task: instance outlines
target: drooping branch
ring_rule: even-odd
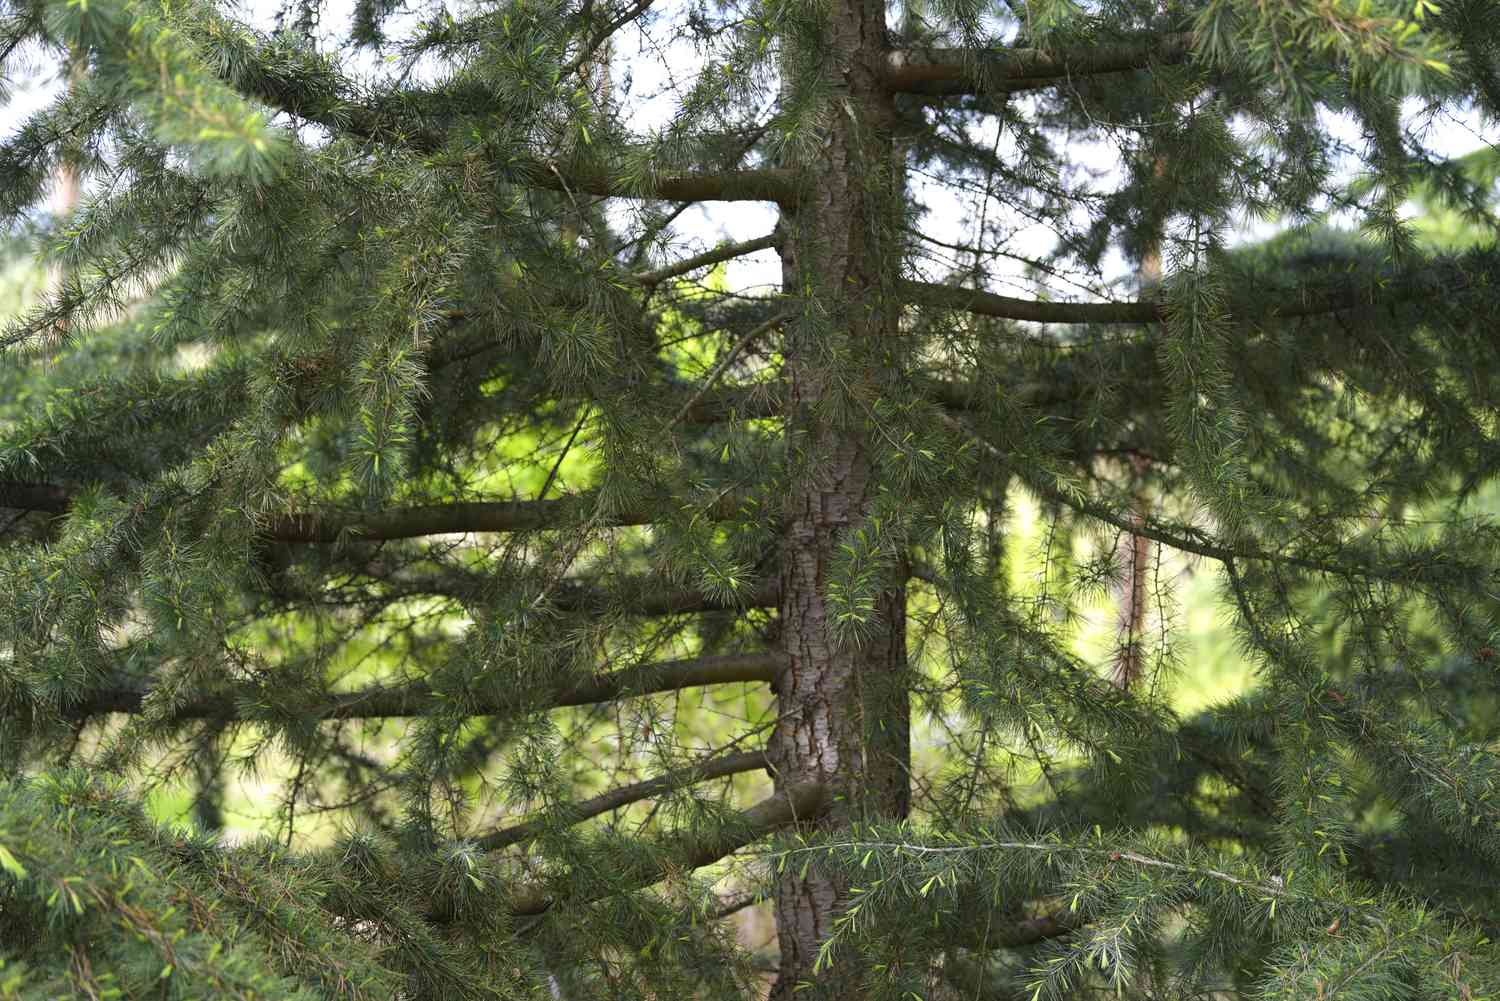
[[[614,611],[648,617],[773,607],[779,604],[779,589],[775,581],[763,581],[731,593],[711,594],[697,589],[678,587],[655,575],[613,577],[610,583],[586,579],[567,579],[547,589],[545,603],[554,611],[567,614],[604,614]],[[363,572],[391,590],[387,596],[431,595],[448,597],[467,602],[487,603],[494,590],[494,580],[483,574],[450,566],[435,570],[387,568],[378,560],[366,562]]]
[[[541,710],[599,703],[631,695],[642,695],[707,685],[762,681],[769,682],[781,660],[781,654],[767,652],[716,656],[656,662],[592,677],[557,681],[549,689],[518,692],[513,685],[497,681],[463,697],[464,712],[473,716],[498,715],[523,709]],[[301,716],[322,720],[345,720],[426,716],[440,706],[451,712],[457,702],[450,692],[441,700],[424,681],[402,685],[376,687],[330,696],[326,701],[298,709]],[[189,701],[171,711],[169,721],[210,720],[222,723],[253,720],[264,715],[265,700],[262,691],[249,686],[242,691],[222,693]],[[65,708],[64,717],[75,720],[111,712],[137,714],[145,711],[150,691],[132,686],[97,690],[87,700]]]
[[[944,952],[941,973],[944,980],[962,997],[971,1001],[1015,1001],[1017,994],[1004,988],[1004,984],[994,984],[995,977],[991,974],[982,960],[976,960],[962,953],[955,947]]]
[[[1125,515],[1075,493],[1067,492],[1032,475],[1023,467],[1013,467],[1022,483],[1045,499],[1069,508],[1087,517],[1185,553],[1206,557],[1227,564],[1235,560],[1265,561],[1343,577],[1360,576],[1397,582],[1413,582],[1412,569],[1408,566],[1359,565],[1282,551],[1272,551],[1249,546],[1231,546],[1215,541],[1200,529],[1190,525],[1167,525],[1153,518],[1137,518]],[[997,458],[1005,460],[1005,454],[985,439],[976,429],[955,417],[948,416],[944,422],[951,428],[974,441]]]
[[[1083,47],[1058,51],[1019,49],[980,51],[957,49],[899,50],[891,52],[883,78],[886,86],[893,91],[938,96],[984,93],[1008,93],[1047,87],[1075,77],[1145,69],[1153,65],[1180,63],[1191,53],[1192,33],[1180,32],[1137,42]]]
[[[1052,911],[1026,915],[1000,911],[981,918],[965,921],[962,927],[953,929],[955,936],[951,943],[957,947],[982,950],[1002,948],[1019,948],[1034,945],[1069,934],[1083,924],[1077,914],[1068,912],[1064,907]]]
[[[677,836],[669,839],[665,847],[671,857],[665,865],[637,864],[619,878],[613,892],[644,888],[665,878],[671,873],[697,869],[711,864],[764,837],[794,824],[818,818],[828,807],[828,792],[820,783],[807,782],[793,785],[749,808],[712,832],[698,838]],[[606,895],[600,891],[556,898],[545,886],[531,885],[513,890],[510,910],[515,916],[539,915],[558,903],[585,903]]]
[[[344,135],[429,156],[441,153],[454,134],[470,135],[493,95],[485,87],[458,80],[433,91],[410,90],[394,95],[370,94],[339,73],[334,64],[311,57],[294,57],[284,51],[273,54],[229,18],[209,18],[195,27],[203,43],[226,56],[215,64],[224,82],[249,97],[296,118]],[[712,170],[671,175],[622,178],[603,169],[560,163],[544,156],[524,155],[512,149],[493,154],[493,165],[502,179],[524,186],[600,196],[685,201],[795,201],[799,187],[795,172],[781,169]],[[590,42],[564,72],[574,71],[589,59]],[[456,130],[425,124],[445,120],[458,123]]]
[[[588,41],[571,61],[561,69],[560,77],[570,76],[592,60],[595,54],[621,27],[638,19],[650,9],[655,0],[635,0],[632,6],[601,27]]]
[[[695,400],[690,398],[690,404],[679,421],[686,425],[708,425],[732,420],[754,420],[779,418],[784,414],[785,384],[777,382],[751,386],[729,387],[698,395]]]
[[[650,779],[613,789],[584,801],[558,808],[546,818],[530,821],[495,831],[479,839],[480,848],[491,851],[534,839],[560,820],[573,824],[636,802],[656,797],[675,789],[704,781],[766,768],[767,760],[763,750],[726,755],[693,764]]]
[[[653,288],[663,282],[701,268],[728,261],[736,258],[779,246],[781,242],[780,234],[774,232],[758,239],[729,244],[651,271],[635,274],[634,280],[648,289]]]
[[[69,508],[72,498],[66,489],[53,484],[4,481],[0,483],[0,508],[30,511],[40,511],[52,513],[63,513]]]
[[[442,129],[413,127],[413,103],[422,95],[403,95],[404,105],[385,107],[351,98],[355,88],[322,65],[309,77],[256,62],[254,52],[247,52],[248,60],[235,66],[230,82],[250,96],[299,119],[322,126],[334,132],[403,148],[426,156],[441,152],[450,135]],[[599,196],[687,201],[750,201],[795,202],[799,186],[794,171],[776,168],[707,171],[623,179],[604,169],[561,163],[548,158],[507,155],[497,166],[506,180],[529,187]],[[308,86],[307,79],[318,80],[323,86]]]

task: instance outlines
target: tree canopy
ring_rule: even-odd
[[[1500,295],[1494,204],[1500,85],[1500,7],[1489,0],[816,0],[356,2],[351,13],[299,0],[267,18],[215,0],[7,0],[0,8],[0,74],[12,84],[45,70],[65,83],[0,143],[0,215],[47,269],[46,290],[0,332],[0,996],[27,998],[1070,998],[1461,999],[1500,997],[1497,641]],[[1214,580],[1248,688],[1184,709],[1172,681],[1202,668],[1184,647],[1181,591],[1186,565]],[[190,826],[162,825],[146,808],[181,789]],[[703,227],[757,219],[764,229],[707,245]],[[1442,136],[1473,128],[1478,152],[1448,156]],[[1260,243],[1238,239],[1257,220],[1280,230]],[[43,205],[59,178],[79,204]],[[265,808],[241,825],[234,797]]]

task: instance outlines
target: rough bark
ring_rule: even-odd
[[[830,368],[853,359],[867,367],[843,384],[874,387],[896,341],[900,168],[893,141],[895,109],[881,78],[887,59],[884,7],[880,0],[837,0],[828,14],[820,68],[832,90],[821,148],[795,169],[820,179],[795,206],[783,204],[783,287],[789,296],[811,295],[820,308],[807,310],[787,331],[788,442],[793,478],[783,514],[780,614],[785,662],[775,679],[780,721],[767,750],[778,789],[815,781],[829,792],[829,810],[815,822],[824,829],[845,826],[856,819],[902,818],[910,804],[904,580],[893,580],[879,603],[880,623],[875,637],[856,648],[838,643],[826,584],[840,542],[868,514],[877,482],[869,449],[856,419],[836,424],[823,404],[834,390]],[[862,996],[859,960],[844,952],[836,968],[815,977],[814,965],[848,889],[815,867],[804,873],[789,868],[779,879],[775,904],[781,960],[771,999]]]

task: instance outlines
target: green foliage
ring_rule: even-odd
[[[0,797],[0,863],[3,867],[7,961],[6,997],[45,998],[87,993],[96,997],[361,998],[392,997],[399,982],[368,942],[340,930],[304,896],[288,896],[286,876],[246,858],[223,857],[200,838],[175,838],[152,829],[119,785],[98,785],[76,771],[8,783]]]
[[[460,6],[360,2],[340,29],[300,0],[267,32],[214,0],[18,0],[0,9],[0,75],[70,66],[54,101],[0,140],[0,215],[29,259],[6,258],[0,391],[0,997],[740,998],[803,997],[1478,999],[1500,996],[1500,764],[1500,571],[1495,120],[1500,119],[1500,10],[1489,0],[1053,0],[905,3],[890,27],[879,2],[762,0],[735,5],[500,0]],[[774,204],[781,219],[752,243],[684,248],[688,207]],[[1425,126],[1465,114],[1490,145],[1460,159],[1440,157]],[[756,286],[730,261],[780,253],[780,288]],[[59,178],[80,180],[82,201],[43,214],[40,198]],[[1286,222],[1275,238],[1236,247],[1245,219]],[[661,95],[628,43],[666,52]],[[1034,225],[1056,240],[1027,251],[1015,234]],[[170,832],[148,820],[140,801],[183,822]],[[673,106],[658,127],[641,125],[657,96]]]

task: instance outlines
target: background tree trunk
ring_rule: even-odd
[[[1154,549],[1151,539],[1131,531],[1119,541],[1119,554],[1125,573],[1116,593],[1119,609],[1117,628],[1117,648],[1111,675],[1112,681],[1122,689],[1132,688],[1145,672],[1144,651],[1144,633],[1147,626],[1147,587]],[[1138,263],[1137,273],[1142,299],[1157,295],[1162,278],[1161,235],[1159,219]],[[1127,472],[1137,483],[1134,509],[1131,516],[1133,528],[1143,526],[1151,513],[1152,496],[1143,481],[1149,472],[1150,462],[1145,456],[1133,455],[1126,459]],[[1159,154],[1153,159],[1153,173],[1158,180],[1165,175],[1167,164],[1165,157]]]

